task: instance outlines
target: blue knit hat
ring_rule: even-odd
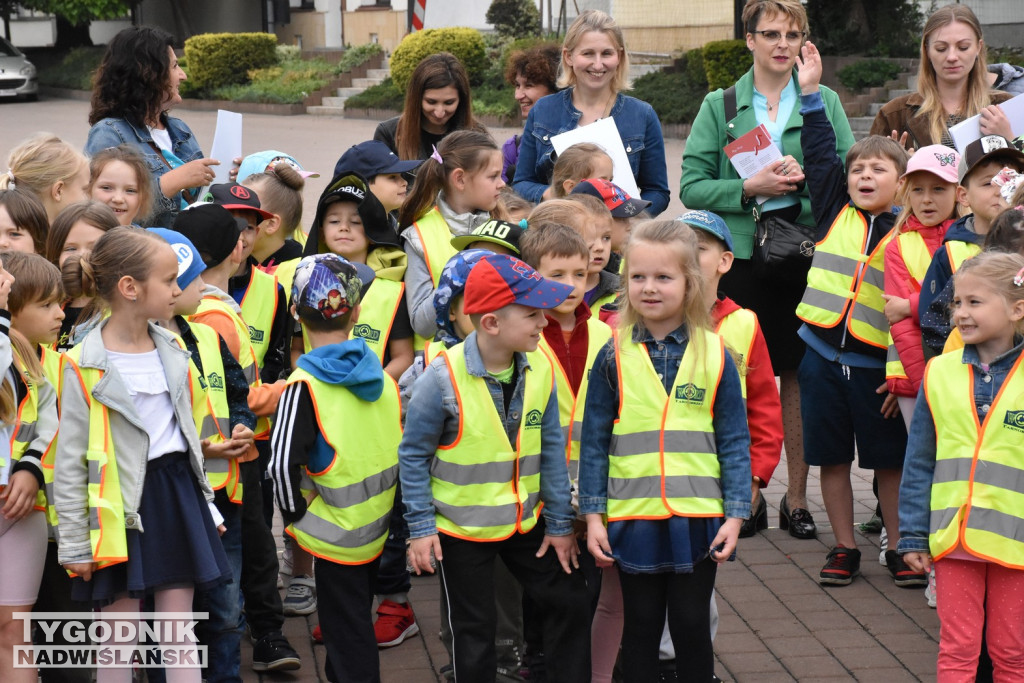
[[[197,278],[206,268],[204,263],[193,243],[181,233],[165,228],[147,228],[151,232],[158,235],[170,244],[178,260],[178,273],[177,284],[182,291]]]

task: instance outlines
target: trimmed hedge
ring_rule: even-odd
[[[192,82],[191,89],[197,91],[206,91],[230,85],[248,83],[248,71],[274,66],[278,60],[276,49],[277,39],[275,35],[266,33],[218,33],[193,36],[185,41],[185,55],[189,70],[189,78]]]
[[[732,85],[749,70],[753,62],[752,56],[744,40],[725,40],[711,42],[705,45],[702,52],[704,69],[707,77],[707,87],[711,91],[721,88],[727,88]]]
[[[859,90],[872,87],[881,87],[888,81],[896,78],[900,71],[900,67],[894,62],[878,58],[860,60],[840,69],[837,73],[838,79],[842,85],[853,90]]]
[[[408,86],[413,72],[421,60],[431,55],[441,52],[449,52],[456,56],[466,68],[471,84],[476,85],[480,83],[482,76],[488,65],[483,37],[478,30],[462,27],[453,28],[428,29],[407,35],[395,49],[390,62],[391,76],[399,88],[404,91]]]

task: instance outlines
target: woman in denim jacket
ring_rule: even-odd
[[[209,184],[215,178],[211,166],[220,163],[214,159],[205,159],[193,134],[185,123],[167,115],[167,110],[182,101],[178,87],[187,77],[178,64],[171,35],[159,29],[146,27],[131,27],[121,31],[110,42],[98,71],[93,92],[89,120],[91,127],[84,152],[90,156],[101,150],[127,143],[136,146],[145,159],[154,183],[155,208],[145,225],[169,227],[180,209],[198,199],[198,189]],[[140,225],[146,217],[140,216]]]
[[[528,113],[513,184],[516,192],[530,201],[538,202],[546,198],[554,163],[553,136],[610,116],[614,119],[643,199],[651,202],[648,212],[654,217],[666,209],[670,198],[662,132],[659,120],[651,105],[618,92],[626,85],[628,62],[621,31],[612,18],[599,10],[587,10],[580,15],[569,29],[563,42],[561,72],[558,84],[567,89],[540,99]]]

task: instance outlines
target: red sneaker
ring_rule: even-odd
[[[377,609],[377,619],[374,624],[374,628],[378,647],[385,648],[399,645],[407,638],[418,633],[419,628],[416,622],[412,607],[409,603],[401,604],[388,600],[382,600]]]
[[[323,644],[323,638],[321,628],[319,624],[314,627],[311,636],[313,641],[318,644]]]

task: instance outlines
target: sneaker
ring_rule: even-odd
[[[323,639],[321,627],[318,623],[314,628],[311,634],[311,637],[314,643],[319,644],[323,644]]]
[[[937,607],[937,601],[935,577],[935,572],[933,567],[929,572],[928,577],[928,584],[925,590],[925,597],[929,608],[936,609]]]
[[[819,583],[825,585],[848,585],[859,572],[861,553],[858,549],[836,546],[827,554],[827,562],[820,572],[819,577]]]
[[[397,603],[390,600],[382,600],[377,609],[377,618],[374,624],[374,629],[378,647],[385,648],[399,645],[407,638],[418,633],[419,630],[412,607],[408,602],[404,604]]]
[[[883,527],[880,533],[880,541],[879,562],[883,567],[887,567],[888,565],[886,557],[886,553],[888,548],[887,539],[887,533],[884,527]]]
[[[308,576],[294,576],[289,582],[285,599],[283,601],[283,615],[288,616],[299,616],[311,614],[317,610],[317,603],[314,579]]]
[[[927,586],[929,581],[926,573],[915,570],[906,563],[902,556],[898,554],[896,550],[887,550],[885,553],[887,566],[896,586],[903,587],[920,587]]]
[[[252,666],[253,670],[258,672],[271,671],[287,671],[299,669],[301,665],[301,659],[285,637],[279,630],[265,635],[257,640],[253,647],[253,657]]]

